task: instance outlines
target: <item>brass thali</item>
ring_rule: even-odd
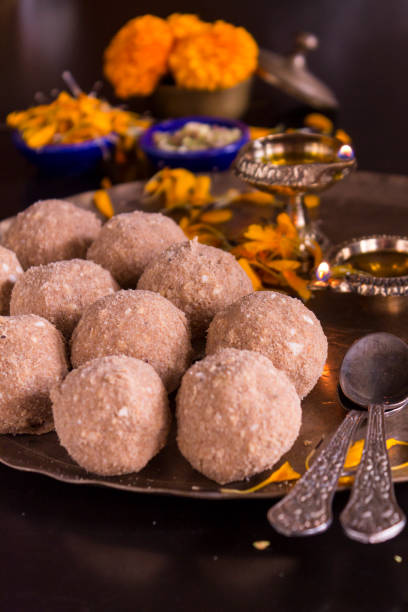
[[[328,289],[315,292],[308,305],[319,318],[329,341],[328,360],[322,376],[315,388],[303,402],[303,423],[299,437],[292,449],[275,467],[288,460],[296,471],[304,474],[306,458],[329,437],[344,417],[344,410],[337,396],[338,371],[346,350],[355,339],[370,332],[387,331],[408,341],[408,297],[363,296],[353,293],[338,293]],[[167,445],[140,473],[117,477],[102,477],[90,474],[74,463],[59,444],[55,433],[38,436],[0,436],[0,462],[18,469],[40,473],[67,482],[78,484],[93,484],[145,493],[160,493],[190,497],[217,499],[238,498],[236,493],[228,493],[228,488],[245,490],[264,480],[270,472],[260,474],[247,481],[228,485],[221,491],[219,486],[192,469],[177,450],[174,429]],[[349,238],[380,233],[408,234],[408,177],[364,172],[357,172],[347,180],[339,184],[323,196],[319,213],[323,229],[334,243],[340,243]],[[143,184],[138,182],[113,187],[110,191],[117,213],[137,208]],[[408,407],[386,418],[387,437],[408,442]],[[271,483],[265,487],[238,497],[269,498],[281,496],[290,489],[291,483]],[[241,185],[228,173],[214,177],[214,191],[221,193],[228,187]],[[395,446],[391,451],[391,465],[408,463],[408,446]],[[92,193],[86,193],[69,198],[82,207],[91,207]],[[408,481],[408,466],[393,471],[393,481]],[[7,225],[7,220],[0,223],[0,237]],[[364,437],[364,432],[361,428],[356,434],[356,440]]]

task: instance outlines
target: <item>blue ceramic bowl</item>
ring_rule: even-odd
[[[249,129],[244,123],[234,120],[201,116],[191,116],[178,119],[163,121],[146,130],[141,137],[139,143],[141,148],[155,167],[160,168],[167,166],[172,168],[182,167],[195,172],[206,172],[227,170],[243,145],[249,141]],[[226,146],[198,151],[186,152],[165,151],[156,146],[153,139],[154,132],[172,132],[181,128],[191,121],[226,127],[239,128],[242,134],[240,139]]]
[[[115,145],[112,135],[96,139],[74,144],[48,145],[37,149],[29,147],[22,138],[18,131],[12,132],[12,139],[17,149],[30,161],[43,171],[52,174],[78,175],[95,169],[102,160],[104,156],[104,152],[112,152]]]

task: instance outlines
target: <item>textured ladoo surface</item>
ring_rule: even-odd
[[[191,354],[190,332],[184,313],[159,294],[146,291],[122,290],[112,295],[103,297],[87,308],[74,331],[72,338],[71,360],[74,368],[97,357],[122,354],[141,359],[151,364],[158,373],[168,391],[172,391],[177,387],[181,377],[190,364]]]
[[[283,370],[294,385],[301,399],[308,394],[315,385],[322,372],[327,356],[327,340],[317,317],[299,300],[273,291],[262,291],[247,295],[216,315],[211,324],[208,331],[206,353],[211,354],[224,348],[234,348],[258,351],[270,359],[276,368]]]
[[[285,374],[273,366],[270,360],[259,353],[245,350],[225,349],[194,364],[185,374],[177,398],[177,416],[178,428],[177,439],[180,450],[193,467],[208,477],[222,484],[247,478],[272,466],[292,446],[298,435],[301,422],[301,410],[299,397]]]
[[[113,356],[96,359],[71,372],[59,386],[52,390],[53,411],[56,430],[61,443],[78,463],[88,471],[102,475],[118,475],[141,470],[148,462],[164,445],[169,431],[170,421],[167,394],[160,378],[153,368],[144,362],[130,357],[120,356]]]
[[[195,240],[174,245],[162,253],[147,266],[138,283],[138,288],[157,292],[164,296],[185,312],[190,323],[193,335],[199,335],[204,333],[216,313],[241,297],[253,291],[252,284],[248,276],[232,255],[220,249],[201,244]]]

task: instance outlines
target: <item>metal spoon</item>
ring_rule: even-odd
[[[397,535],[405,527],[406,517],[396,502],[386,443],[384,420],[384,411],[401,407],[408,402],[408,345],[394,335],[386,333],[375,333],[362,337],[350,347],[343,361],[340,373],[340,386],[345,396],[358,405],[368,408],[368,425],[363,454],[356,476],[349,502],[340,517],[343,528],[349,537],[365,543],[377,543],[385,541]]]
[[[332,501],[344,464],[346,454],[355,429],[365,414],[360,410],[350,410],[327,445],[313,463],[311,467],[302,477],[288,494],[268,511],[267,517],[271,525],[279,532],[287,536],[303,536],[316,534],[326,530],[332,522]]]

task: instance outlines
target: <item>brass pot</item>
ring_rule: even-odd
[[[211,91],[205,90],[186,89],[173,85],[162,84],[157,87],[152,97],[153,110],[154,116],[161,118],[175,118],[193,115],[220,117],[232,119],[240,118],[248,108],[250,100],[252,77],[233,87]]]

